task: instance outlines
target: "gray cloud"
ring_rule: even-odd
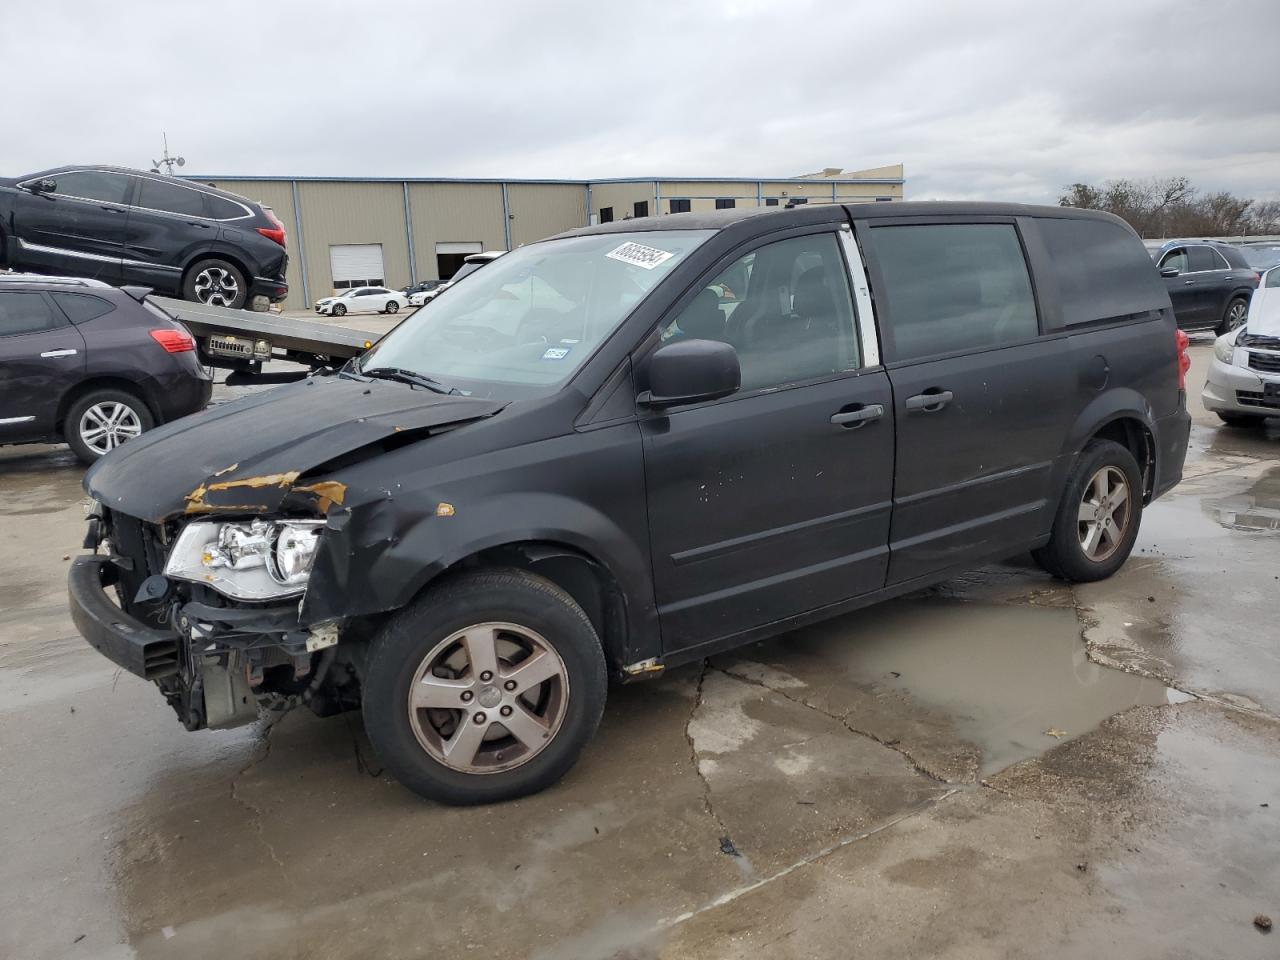
[[[916,2],[874,3],[743,0],[617,4],[588,0],[540,0],[528,3],[278,2],[168,3],[49,3],[0,34],[0,58],[11,78],[0,167],[12,175],[66,162],[96,161],[142,166],[159,155],[162,129],[193,171],[208,174],[577,177],[665,175],[779,176],[840,164],[847,168],[906,162],[909,196],[1052,201],[1067,182],[1113,177],[1188,174],[1201,188],[1280,198],[1280,115],[1275,58],[1280,46],[1280,10],[1267,0],[1208,3],[1146,0],[1078,0],[1070,4]]]

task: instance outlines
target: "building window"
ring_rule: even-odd
[[[599,212],[599,221],[601,224],[612,222],[614,218],[612,207],[602,207]]]
[[[779,202],[778,198],[774,197],[765,198],[765,206],[777,206]]]
[[[648,201],[638,201],[634,203],[634,215],[636,218],[647,217],[649,214],[649,206]]]
[[[335,290],[351,289],[369,286],[384,286],[384,278],[379,277],[377,278],[361,279],[343,280],[339,281],[335,280],[333,286]]]
[[[895,198],[887,196],[880,196],[875,198],[877,202],[891,202]]]
[[[676,198],[670,200],[670,213],[685,213],[690,212],[691,208],[690,200],[686,198]]]
[[[724,209],[734,209],[736,205],[736,202],[734,198],[717,198],[715,202],[715,207],[717,210]]]

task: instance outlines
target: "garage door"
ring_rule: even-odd
[[[384,284],[383,250],[381,244],[343,244],[330,246],[331,274],[335,290],[367,285],[380,286]]]

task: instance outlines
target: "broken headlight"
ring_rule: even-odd
[[[192,522],[182,530],[167,560],[164,572],[167,576],[206,584],[226,596],[242,600],[265,600],[297,595],[304,591],[315,556],[324,520],[299,520],[275,521],[261,519],[243,522]]]

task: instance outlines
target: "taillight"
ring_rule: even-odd
[[[1185,390],[1185,382],[1186,374],[1191,366],[1191,362],[1188,352],[1189,338],[1187,334],[1178,328],[1175,333],[1177,352],[1178,374],[1179,390]]]
[[[256,232],[282,246],[286,246],[286,234],[283,223],[277,218],[272,209],[263,207],[263,210],[268,219],[273,223],[273,228],[258,227]]]
[[[151,337],[168,353],[179,353],[195,350],[195,344],[191,335],[185,332],[168,328],[154,329],[149,331]]]

